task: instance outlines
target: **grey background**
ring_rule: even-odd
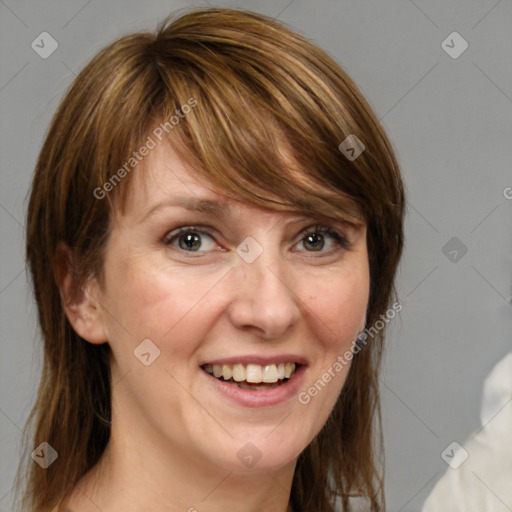
[[[248,8],[278,18],[322,46],[348,71],[372,105],[394,144],[408,190],[406,245],[397,283],[404,309],[390,331],[382,380],[387,482],[387,503],[390,511],[417,511],[447,467],[439,454],[454,440],[461,443],[478,428],[482,381],[496,362],[511,349],[511,310],[512,200],[505,197],[507,187],[512,187],[512,29],[512,2],[506,1],[351,0],[341,1],[274,0],[270,1],[209,2],[213,5]],[[12,481],[19,457],[21,430],[35,396],[41,364],[36,315],[26,278],[23,250],[26,197],[38,151],[51,118],[65,90],[81,67],[102,47],[124,33],[154,27],[174,8],[206,6],[208,2],[83,0],[61,1],[0,0],[0,154],[1,160],[0,231],[1,372],[0,389],[0,510],[12,509]],[[30,46],[42,31],[49,32],[60,46],[48,59],[42,59]],[[454,60],[440,45],[455,30],[470,44],[467,50]],[[441,250],[453,236],[468,249],[453,262]]]

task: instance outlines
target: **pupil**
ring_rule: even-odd
[[[311,242],[315,250],[318,250],[322,246],[324,245],[319,242],[323,242],[322,235],[318,236],[320,235],[313,233],[315,234],[312,234],[308,235],[307,239],[308,243]]]
[[[193,234],[188,234],[180,239],[185,241],[184,242],[185,247],[181,246],[181,248],[186,249],[196,249],[200,247],[199,236],[195,233],[191,233]]]

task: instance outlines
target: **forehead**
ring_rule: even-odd
[[[227,191],[223,190],[211,180],[184,159],[180,155],[169,143],[162,142],[153,149],[133,171],[133,175],[127,190],[125,207],[126,213],[141,212],[150,208],[154,203],[173,198],[184,205],[188,204],[207,211],[211,202],[225,203],[232,206],[241,203],[247,204]],[[265,191],[265,197],[279,201],[279,197],[270,191]]]
[[[178,201],[195,202],[204,212],[222,216],[224,212],[217,206],[228,206],[224,209],[242,206],[264,212],[290,212],[336,220],[357,226],[366,223],[360,207],[348,196],[322,178],[322,173],[318,170],[316,179],[300,167],[286,143],[277,143],[276,159],[265,167],[239,169],[238,164],[222,160],[219,154],[215,155],[211,179],[206,162],[202,159],[193,167],[194,155],[190,156],[188,147],[183,148],[179,143],[162,140],[151,150],[133,170],[123,187],[121,203],[113,204],[113,222],[125,216],[142,218],[158,203],[169,202],[174,204]],[[212,205],[207,202],[216,201],[218,205]]]
[[[231,207],[244,204],[248,206],[254,206],[244,202],[223,191],[204,175],[195,169],[169,144],[162,142],[151,151],[144,159],[141,165],[136,168],[126,195],[125,216],[145,216],[157,205],[168,202],[193,210],[219,215],[225,214],[227,207]],[[278,197],[269,192],[267,196],[278,200]]]
[[[136,177],[134,192],[139,191],[138,198],[145,203],[149,200],[156,199],[171,194],[176,196],[189,195],[196,193],[207,194],[209,190],[213,189],[213,184],[207,181],[205,177],[200,175],[195,169],[179,156],[170,144],[160,143],[147,157],[141,170]]]

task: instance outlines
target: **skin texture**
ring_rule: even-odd
[[[287,212],[272,212],[222,196],[182,162],[171,148],[161,143],[145,159],[146,169],[134,171],[125,215],[112,218],[112,231],[106,251],[104,289],[92,278],[77,301],[68,304],[66,312],[75,330],[90,343],[109,343],[112,350],[112,436],[103,458],[81,481],[68,500],[68,509],[75,511],[182,511],[217,512],[230,510],[235,502],[237,511],[286,512],[296,459],[321,429],[339,396],[349,368],[349,363],[305,406],[295,397],[271,407],[246,407],[228,400],[206,381],[199,365],[214,359],[234,356],[296,354],[308,360],[301,391],[307,390],[350,346],[364,326],[369,290],[369,271],[365,225],[357,228],[333,221],[330,225],[353,244],[347,251],[327,234],[317,251],[300,231],[318,224],[314,219]],[[230,208],[225,218],[175,207],[160,208],[148,213],[156,203],[197,196],[226,202]],[[177,237],[166,246],[171,233],[184,226],[211,227],[212,235],[200,233],[200,250],[186,252]],[[147,367],[134,356],[134,351],[144,339],[149,339],[160,349],[160,356]],[[237,254],[236,248],[250,235],[264,250],[256,260],[249,264]],[[247,468],[236,455],[247,442],[254,443],[262,457],[252,468]],[[65,295],[72,281],[68,267],[61,270],[61,288]]]

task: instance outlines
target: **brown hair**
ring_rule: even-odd
[[[160,138],[173,145],[189,164],[226,194],[272,210],[294,210],[349,220],[360,217],[368,224],[367,237],[370,271],[370,293],[366,326],[372,326],[386,310],[395,294],[394,277],[403,246],[404,191],[395,154],[378,120],[352,80],[326,53],[275,20],[250,12],[226,9],[203,9],[165,20],[155,33],[139,33],[123,37],[99,52],[75,79],[54,116],[35,169],[28,210],[26,254],[33,282],[44,346],[44,363],[37,399],[25,426],[34,430],[28,452],[46,441],[59,453],[58,459],[45,470],[26,457],[29,468],[18,470],[18,488],[21,474],[28,476],[22,500],[32,512],[45,512],[55,507],[100,458],[110,438],[111,387],[108,343],[95,346],[76,334],[66,317],[56,279],[57,247],[61,241],[72,249],[76,290],[93,274],[102,282],[102,264],[113,212],[122,211],[127,188],[134,173],[143,168],[130,159],[140,146]],[[336,495],[348,511],[350,494],[366,496],[372,510],[384,510],[381,433],[375,444],[375,426],[380,427],[378,376],[384,335],[384,328],[354,358],[343,389],[327,423],[297,460],[290,500],[295,509],[316,512],[333,511]],[[361,156],[350,160],[337,146],[350,135],[357,137],[366,146]],[[284,200],[280,203],[269,198],[269,191]],[[171,118],[181,113],[178,123]]]

